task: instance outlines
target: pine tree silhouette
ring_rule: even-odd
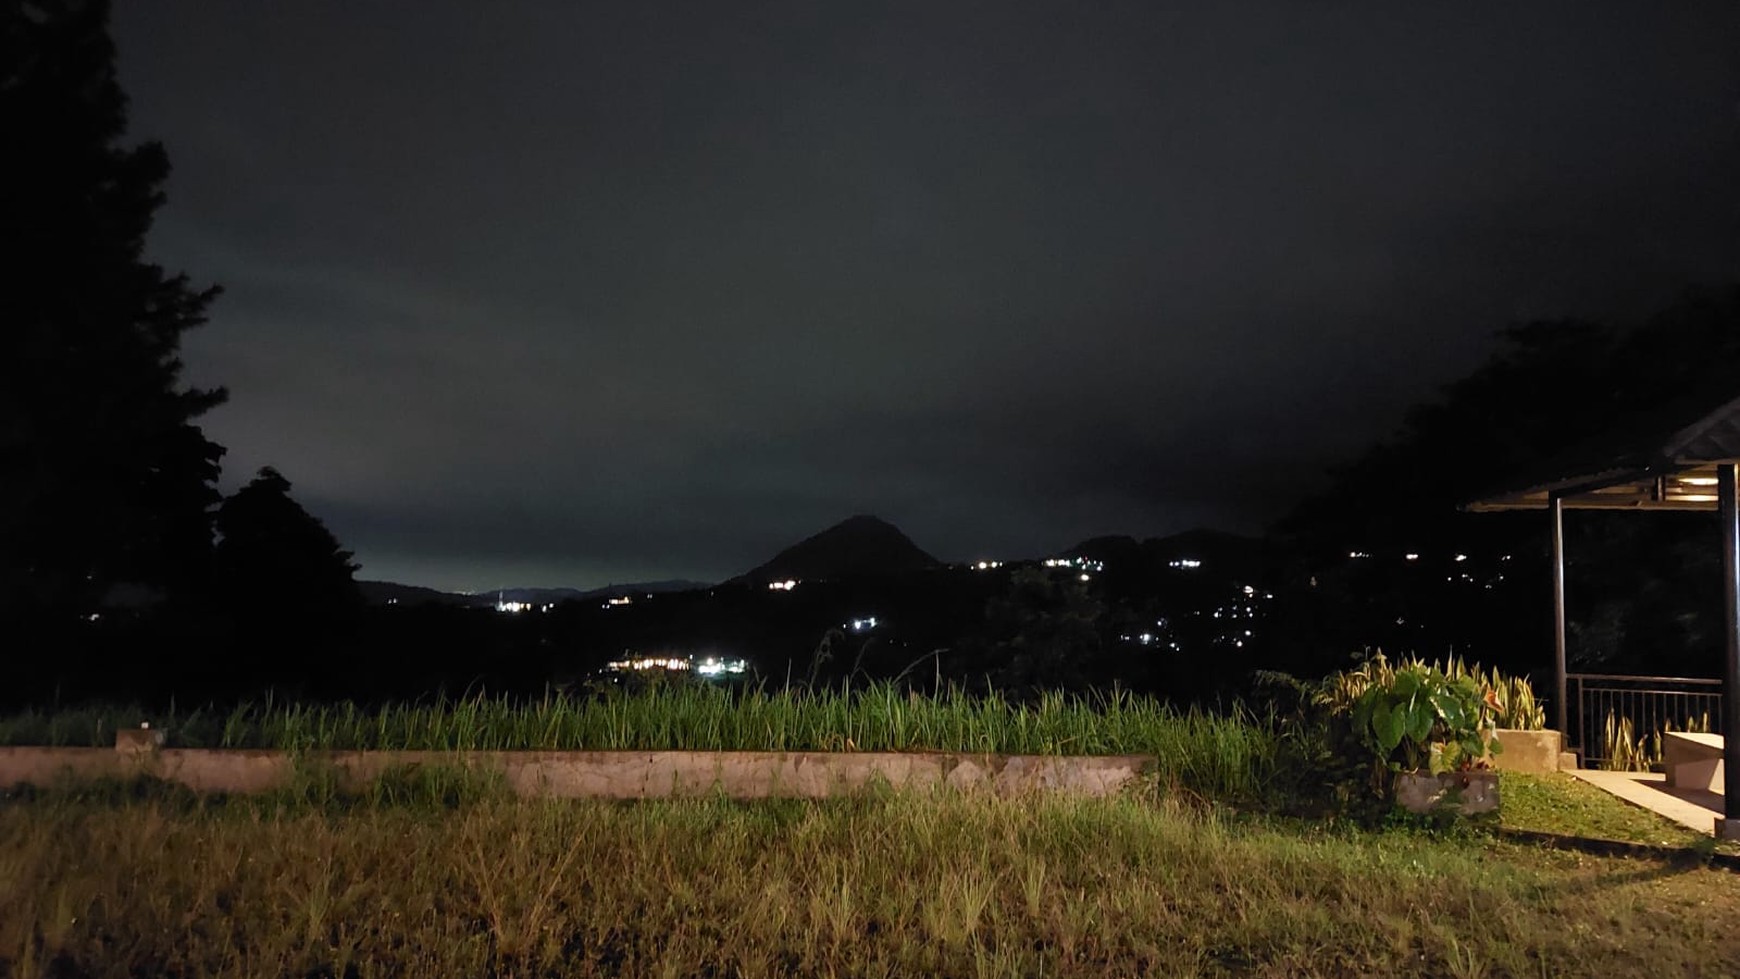
[[[198,390],[182,384],[179,345],[183,332],[202,323],[217,288],[199,288],[145,259],[143,251],[169,168],[164,148],[153,142],[122,146],[127,102],[117,82],[106,1],[37,0],[0,6],[0,128],[8,142],[0,162],[0,324],[7,350],[0,357],[0,615],[63,622],[100,609],[120,585],[134,584],[171,599],[196,590],[208,570],[220,448],[193,421],[225,399],[222,389]]]

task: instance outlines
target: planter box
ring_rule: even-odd
[[[1415,813],[1449,812],[1461,815],[1473,815],[1497,811],[1499,804],[1498,773],[1489,769],[1433,775],[1427,772],[1397,773],[1395,780],[1396,805]]]
[[[1562,745],[1560,732],[1547,730],[1498,729],[1494,734],[1502,750],[1489,759],[1495,769],[1531,774],[1547,774],[1561,770]]]

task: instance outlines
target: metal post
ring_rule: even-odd
[[[1563,528],[1563,499],[1554,494],[1550,499],[1554,628],[1554,668],[1556,719],[1562,745],[1568,746],[1570,742],[1569,717],[1567,698],[1567,649],[1566,626],[1565,573]],[[1579,744],[1577,748],[1586,751],[1588,746]]]
[[[1717,819],[1715,830],[1717,838],[1740,839],[1740,504],[1740,487],[1737,483],[1737,466],[1731,462],[1718,465],[1718,507],[1722,540],[1725,649],[1723,668],[1724,778],[1724,818]]]

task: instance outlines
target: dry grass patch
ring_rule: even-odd
[[[1740,958],[1738,880],[1712,869],[1534,850],[1480,838],[1436,839],[1414,833],[1319,832],[1275,824],[1237,822],[1144,800],[999,799],[942,794],[827,802],[542,803],[487,799],[444,810],[375,805],[334,812],[242,802],[19,800],[0,807],[0,973],[11,977],[161,975],[505,976],[1038,975],[1491,976],[1561,974],[1716,975]]]

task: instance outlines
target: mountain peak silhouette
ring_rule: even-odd
[[[891,575],[937,568],[941,563],[921,549],[894,525],[873,515],[859,513],[781,551],[769,561],[745,573],[742,578],[754,582]]]

